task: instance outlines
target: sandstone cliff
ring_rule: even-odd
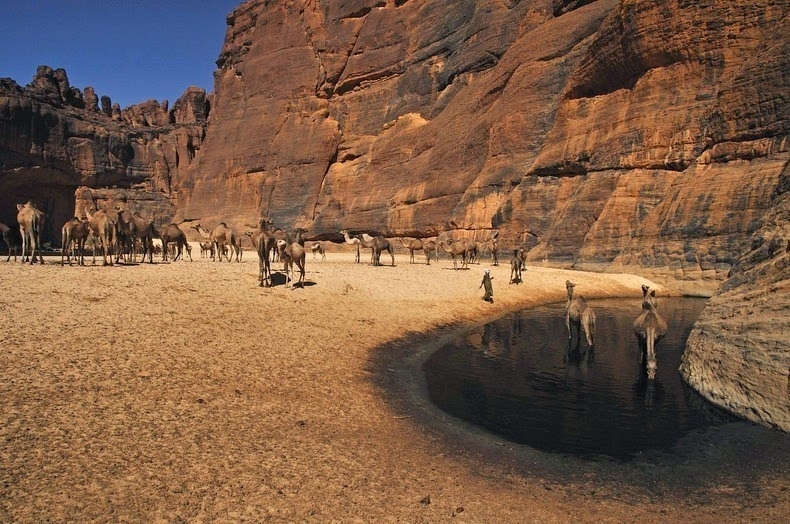
[[[10,79],[0,79],[0,221],[16,226],[16,204],[32,199],[46,214],[44,238],[58,245],[61,227],[75,212],[75,193],[78,187],[133,189],[142,193],[127,192],[120,195],[123,199],[153,203],[150,207],[142,204],[138,208],[147,213],[158,212],[160,221],[169,221],[175,213],[179,177],[194,158],[203,140],[209,108],[205,90],[189,88],[169,112],[167,102],[148,101],[122,110],[106,96],[101,97],[101,105],[92,88],[87,87],[82,91],[70,85],[65,70],[41,66],[30,84],[23,88]],[[162,193],[169,198],[164,199],[150,193]]]
[[[355,2],[244,3],[228,19],[229,28],[216,75],[216,101],[203,150],[184,181],[179,210],[208,222],[228,219],[238,227],[263,214],[282,224],[306,226],[314,235],[329,237],[343,227],[400,235],[435,235],[450,223],[463,234],[484,237],[495,228],[506,245],[520,242],[525,232],[541,239],[529,257],[578,267],[639,271],[681,290],[709,292],[726,276],[735,257],[746,250],[770,205],[770,197],[787,158],[787,2],[708,1],[598,2],[453,2],[360,0]]]

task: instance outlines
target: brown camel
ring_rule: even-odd
[[[652,380],[656,377],[657,363],[655,352],[655,346],[667,333],[668,327],[665,321],[658,313],[656,309],[656,304],[655,291],[648,293],[649,287],[643,285],[642,313],[636,318],[633,324],[633,331],[637,338],[642,355],[642,361],[646,366],[646,371],[648,379]]]
[[[19,224],[22,241],[22,263],[26,262],[28,258],[26,254],[27,248],[30,245],[30,264],[36,263],[36,252],[38,255],[38,260],[42,265],[44,262],[40,251],[41,243],[41,236],[45,214],[35,207],[31,200],[24,204],[17,204],[18,213],[17,220]]]
[[[276,240],[269,229],[267,219],[260,219],[258,230],[253,233],[246,233],[250,236],[251,242],[257,253],[259,258],[259,281],[261,287],[271,287],[271,276],[270,255],[271,251],[276,244]]]
[[[434,258],[438,260],[438,247],[435,240],[424,240],[423,243],[423,248],[427,263],[427,265],[430,265],[431,255],[433,252]]]
[[[566,322],[566,326],[568,331],[569,343],[568,347],[570,351],[572,336],[572,325],[576,330],[576,350],[580,345],[581,330],[583,329],[585,333],[588,345],[591,351],[594,347],[595,321],[595,313],[587,304],[585,299],[581,296],[573,297],[573,289],[575,285],[567,279],[566,286],[568,299],[565,312]]]
[[[71,256],[75,256],[78,265],[84,265],[84,252],[85,244],[90,233],[90,225],[85,221],[81,220],[74,216],[72,219],[65,223],[62,229],[61,263],[63,266],[66,262],[71,266]]]
[[[407,242],[402,237],[400,241],[403,247],[409,250],[410,254],[410,264],[414,264],[414,252],[417,251],[424,250],[425,248],[422,240],[418,238],[413,239]],[[426,251],[426,258],[428,258],[428,264],[430,262]]]
[[[227,257],[228,263],[235,257],[236,261],[240,263],[240,251],[237,238],[233,230],[228,227],[225,222],[221,222],[210,234],[210,241],[214,244],[218,257],[218,261],[222,261],[223,253]],[[226,244],[229,249],[229,253],[225,253],[222,248]],[[201,228],[199,223],[195,228]]]
[[[278,240],[277,242],[280,259],[285,263],[286,281],[286,286],[290,282],[291,287],[294,288],[294,265],[299,268],[300,276],[296,285],[304,286],[305,270],[305,260],[306,256],[304,248],[297,242],[289,243],[283,240]]]
[[[389,241],[385,237],[381,236],[372,237],[364,233],[360,239],[362,247],[366,247],[371,249],[371,258],[373,266],[380,266],[380,256],[383,251],[387,251],[391,257],[391,263],[393,267],[395,266],[394,261],[394,254],[393,249]]]
[[[449,239],[447,240],[442,240],[437,243],[443,250],[451,255],[453,260],[454,269],[458,270],[457,260],[459,256],[461,259],[461,269],[468,269],[468,265],[469,261],[472,257],[472,252],[476,247],[476,243],[472,244],[464,239],[458,240]]]
[[[496,238],[493,238],[480,243],[478,247],[480,252],[490,252],[492,260],[492,265],[498,266],[498,242]]]
[[[0,223],[0,234],[8,249],[8,256],[6,261],[7,263],[10,259],[13,250],[14,262],[17,258],[16,244],[12,242],[11,238],[12,232],[11,228],[5,224]]]
[[[160,236],[162,244],[162,253],[163,261],[168,261],[168,245],[173,242],[176,246],[176,254],[173,260],[173,262],[177,261],[179,257],[182,257],[184,246],[188,244],[186,236],[176,223],[170,223],[161,234]]]
[[[214,251],[214,245],[210,242],[199,242],[201,253],[201,258],[210,258],[214,259],[215,256]]]
[[[115,248],[117,236],[117,227],[115,222],[105,210],[99,210],[93,214],[88,210],[86,213],[93,236],[93,263],[95,266],[96,260],[96,248],[101,249],[104,266],[109,265],[113,265],[113,249]]]
[[[314,242],[310,248],[313,254],[313,259],[316,259],[317,254],[320,254],[322,262],[326,259],[326,256],[324,248],[321,242]]]
[[[142,217],[138,211],[132,214],[132,221],[133,225],[131,228],[133,232],[134,238],[140,242],[142,253],[142,260],[144,263],[147,254],[149,258],[149,263],[153,263],[153,253],[154,249],[153,245],[153,241],[155,229],[153,224],[153,220],[148,220]],[[133,257],[133,262],[135,261],[136,257]],[[136,242],[132,243],[136,246]]]
[[[511,266],[510,283],[518,284],[522,282],[522,276],[523,262],[521,256],[521,249],[514,249],[513,253],[513,257],[511,259]]]
[[[360,256],[361,242],[358,238],[354,237],[350,237],[347,230],[343,230],[339,232],[344,235],[345,242],[348,244],[356,247],[356,253],[355,262],[358,263],[360,262]]]

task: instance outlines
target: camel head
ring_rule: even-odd
[[[566,280],[566,289],[570,291],[575,287],[575,284],[568,280]]]
[[[649,288],[650,287],[643,284],[641,287],[643,293],[643,297],[647,295]]]
[[[654,380],[656,375],[657,367],[657,363],[655,358],[649,358],[646,366],[647,370],[647,376],[649,380]]]

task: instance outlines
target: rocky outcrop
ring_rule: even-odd
[[[750,250],[736,262],[730,277],[710,300],[689,337],[680,370],[685,380],[713,403],[756,422],[790,431],[790,305],[790,167],[786,166],[773,197],[773,205],[762,226],[754,236]]]
[[[31,84],[23,88],[10,79],[0,79],[0,221],[15,225],[16,203],[33,200],[46,214],[44,238],[55,243],[59,242],[61,226],[75,213],[75,191],[81,186],[142,191],[141,201],[148,201],[145,192],[163,193],[170,202],[169,217],[175,213],[179,185],[202,143],[209,109],[203,89],[190,88],[169,112],[166,103],[151,101],[124,109],[114,109],[109,97],[98,97],[92,88],[86,87],[84,92],[70,85],[65,70],[40,66]],[[158,203],[147,214],[162,213]]]
[[[683,292],[709,294],[724,278],[769,209],[771,194],[787,158],[786,45],[787,3],[726,1],[590,2],[459,2],[450,10],[428,0],[399,3],[372,0],[353,2],[244,3],[228,19],[228,33],[218,63],[211,126],[199,160],[189,168],[180,212],[214,221],[227,220],[238,226],[263,214],[282,224],[307,227],[314,235],[333,235],[342,227],[399,235],[430,236],[453,224],[457,235],[487,236],[492,229],[500,230],[500,245],[519,244],[526,231],[540,239],[528,257],[581,268],[638,271]]]

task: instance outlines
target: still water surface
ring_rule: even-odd
[[[646,380],[640,362],[640,353],[631,326],[641,310],[639,299],[589,301],[597,316],[595,350],[591,353],[583,340],[580,351],[567,352],[568,339],[564,319],[564,304],[549,305],[522,311],[485,325],[441,348],[429,358],[424,367],[429,395],[432,401],[445,412],[480,426],[507,439],[543,450],[585,456],[605,455],[620,460],[628,460],[643,452],[653,450],[670,451],[678,440],[693,430],[733,421],[732,417],[713,407],[684,384],[678,372],[681,355],[692,326],[705,304],[705,299],[674,298],[659,300],[659,311],[669,325],[669,332],[657,347],[658,371],[655,381]]]

